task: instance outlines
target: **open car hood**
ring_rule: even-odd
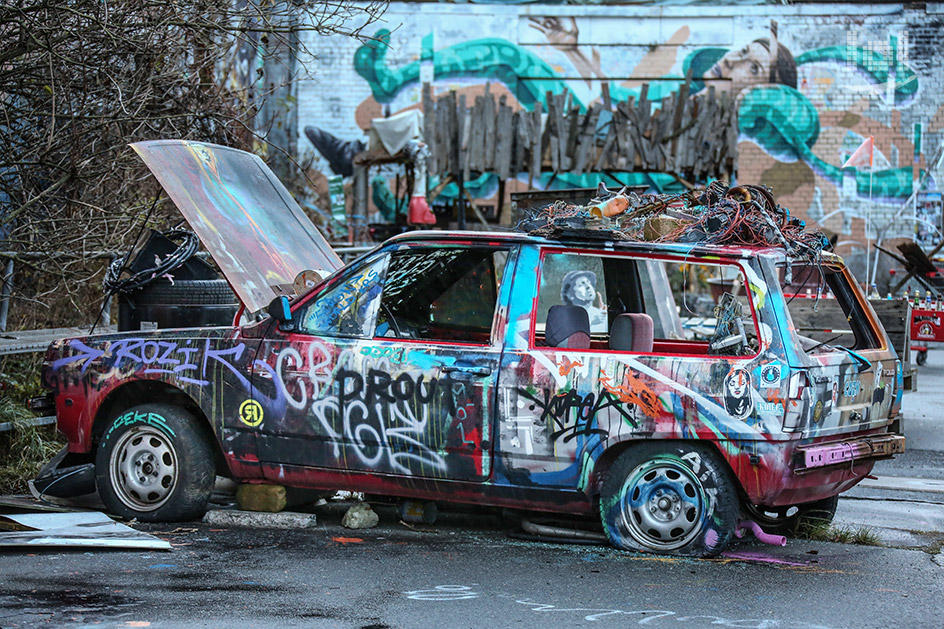
[[[314,270],[325,276],[342,267],[343,263],[278,179],[258,156],[236,149],[211,144],[178,140],[161,140],[135,143],[131,145],[157,179],[209,251],[247,309],[254,312],[266,307],[275,296],[292,293],[293,280],[302,270]]]

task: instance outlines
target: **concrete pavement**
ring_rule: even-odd
[[[937,554],[938,562],[944,565],[940,551],[944,541],[944,403],[944,349],[931,349],[926,365],[918,368],[917,391],[905,394],[903,401],[904,430],[907,441],[905,453],[892,460],[877,463],[872,473],[875,479],[867,479],[841,497],[835,520],[837,526],[851,528],[869,527],[887,547],[918,548]]]

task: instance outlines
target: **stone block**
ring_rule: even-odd
[[[203,519],[205,523],[218,526],[237,526],[255,528],[295,529],[315,528],[317,521],[316,515],[291,512],[272,513],[231,510],[213,510],[207,512]]]
[[[248,511],[277,513],[283,510],[287,504],[287,493],[285,487],[278,485],[256,484],[241,484],[237,490],[236,495],[237,503],[241,509]]]
[[[353,529],[371,528],[376,526],[379,522],[379,517],[371,508],[369,504],[365,503],[357,503],[350,508],[345,514],[342,519],[342,527]]]

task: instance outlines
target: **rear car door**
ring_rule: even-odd
[[[877,428],[890,422],[889,415],[901,405],[901,364],[874,312],[846,268],[836,262],[813,266],[793,265],[791,281],[782,287],[792,325],[781,326],[785,330],[796,330],[796,341],[786,343],[793,356],[791,364],[802,366],[791,383],[791,396],[799,402],[788,411],[785,428],[813,437]]]
[[[260,457],[263,462],[400,475],[478,481],[486,480],[490,473],[491,423],[494,416],[495,384],[501,349],[500,337],[495,328],[501,282],[509,256],[508,247],[428,245],[391,247],[371,256],[293,308],[293,329],[278,330],[265,340],[252,375],[258,399],[272,409],[272,419],[263,418],[258,427]]]

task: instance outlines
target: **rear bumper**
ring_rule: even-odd
[[[849,465],[859,462],[882,460],[905,451],[905,437],[900,435],[886,435],[862,437],[835,442],[801,446],[796,448],[794,473],[800,475],[823,471],[831,467]]]

